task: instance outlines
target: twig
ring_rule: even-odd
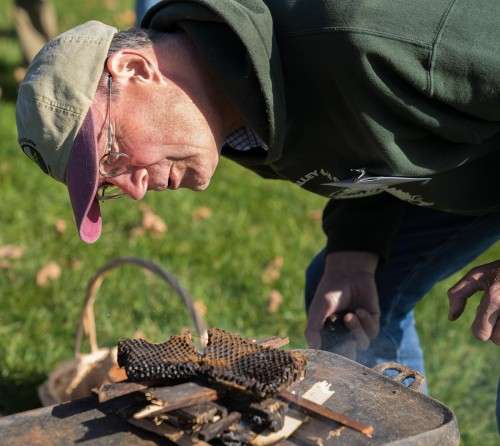
[[[286,390],[284,390],[279,393],[279,397],[290,403],[294,404],[312,415],[318,415],[332,421],[338,422],[359,432],[360,432],[369,438],[372,438],[374,431],[373,426],[363,424],[341,413],[333,411],[330,409],[293,394]]]
[[[278,348],[289,344],[289,338],[287,337],[283,338],[276,336],[272,336],[272,337],[261,340],[256,342],[258,345],[263,347]]]

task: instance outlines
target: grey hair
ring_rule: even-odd
[[[134,27],[126,30],[120,31],[114,35],[107,55],[108,57],[117,52],[126,49],[137,49],[151,47],[153,43],[161,39],[166,34],[161,32],[155,31],[148,29]],[[107,94],[107,81],[108,73],[105,67],[100,79],[97,90],[97,95],[103,95]],[[119,89],[117,84],[113,84],[111,94],[113,100],[119,93]]]

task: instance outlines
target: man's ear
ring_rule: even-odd
[[[107,60],[106,65],[108,70],[114,78],[121,78],[122,81],[139,82],[146,82],[155,80],[157,68],[148,60],[147,56],[133,50],[123,50],[112,54]]]

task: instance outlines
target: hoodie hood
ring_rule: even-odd
[[[284,142],[285,112],[285,100],[281,67],[278,47],[274,37],[272,17],[266,5],[260,0],[249,0],[242,2],[231,0],[196,0],[179,2],[175,0],[164,0],[150,9],[143,20],[140,26],[163,32],[180,28],[186,32],[212,71],[215,79],[219,81],[221,89],[225,92],[242,114],[247,125],[254,130],[269,147],[264,164],[270,164],[280,159]]]

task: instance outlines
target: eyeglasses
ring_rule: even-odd
[[[111,74],[108,74],[107,87],[108,85],[107,102],[107,138],[106,151],[99,161],[99,173],[104,178],[109,178],[118,176],[128,172],[129,168],[128,162],[120,165],[118,162],[121,159],[126,159],[130,157],[127,154],[123,152],[113,150],[114,142],[114,132],[111,123],[111,104],[112,78]],[[104,201],[119,198],[125,195],[118,187],[106,182],[100,185],[97,191],[96,197],[98,201]]]

